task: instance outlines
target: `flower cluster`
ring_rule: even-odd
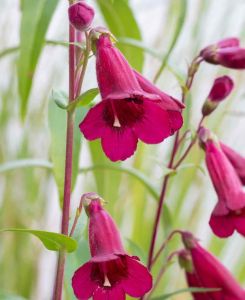
[[[183,122],[182,111],[185,107],[184,97],[191,87],[194,76],[202,62],[234,69],[245,69],[245,49],[241,48],[239,40],[235,38],[229,38],[208,46],[201,51],[190,67],[186,84],[183,88],[183,98],[181,102],[162,91],[142,75],[132,68],[127,60],[115,45],[110,32],[102,28],[94,28],[89,31],[95,12],[83,0],[69,6],[69,16],[71,24],[79,31],[86,31],[86,37],[90,47],[88,53],[92,49],[96,59],[96,74],[101,100],[89,110],[79,126],[82,133],[87,140],[92,141],[100,138],[103,152],[113,162],[126,159],[132,156],[136,150],[138,141],[148,144],[155,144],[160,143],[181,129]],[[82,201],[89,219],[89,243],[91,255],[91,259],[76,270],[72,279],[72,287],[77,298],[85,300],[91,298],[95,300],[125,300],[126,294],[132,297],[142,297],[152,289],[152,277],[149,271],[140,261],[138,257],[128,255],[124,250],[119,232],[112,218],[104,208],[102,199],[96,193],[88,193],[83,196]],[[245,192],[243,188],[245,181],[245,158],[223,143],[208,129],[202,126],[204,121],[220,104],[224,100],[228,98],[234,87],[234,81],[226,75],[215,79],[202,108],[202,118],[197,129],[195,137],[180,160],[176,164],[175,157],[179,146],[184,139],[185,133],[180,139],[177,133],[169,167],[176,170],[198,138],[201,146],[205,152],[206,165],[218,199],[210,218],[209,224],[215,235],[222,238],[229,237],[236,231],[245,237]],[[190,233],[182,231],[182,239],[186,249],[178,252],[180,262],[185,270],[187,281],[190,287],[208,288],[213,290],[202,293],[193,292],[194,300],[245,300],[245,293],[226,268],[213,256],[199,245],[198,240]],[[150,270],[159,221],[168,179],[168,174],[164,181],[157,214],[148,263]]]

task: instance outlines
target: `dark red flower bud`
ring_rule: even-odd
[[[69,18],[70,23],[78,30],[82,31],[86,31],[90,26],[93,20],[95,14],[93,8],[87,4],[83,1],[80,1],[70,6],[68,10]]]
[[[209,46],[205,48],[200,52],[200,56],[207,62],[211,63],[212,64],[218,64],[228,68],[237,69],[244,69],[245,67],[245,50],[244,48],[240,48],[240,43],[238,39],[236,38],[230,38],[222,40],[221,41],[215,44]]]
[[[228,76],[224,76],[216,79],[214,82],[208,97],[203,106],[202,110],[202,114],[205,116],[209,115],[212,112],[216,109],[220,102],[226,98],[231,92],[233,88],[234,84],[232,79]]]

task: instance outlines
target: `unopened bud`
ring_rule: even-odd
[[[88,30],[93,20],[94,16],[94,9],[83,1],[80,1],[76,3],[71,5],[68,10],[69,20],[72,25],[78,30],[80,31],[84,31]]]
[[[223,76],[218,78],[214,81],[214,82],[208,97],[204,104],[202,108],[202,112],[203,116],[206,116],[212,113],[217,107],[221,101],[228,97],[232,90],[234,86],[233,80],[228,76]]]

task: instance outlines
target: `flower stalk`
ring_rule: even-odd
[[[157,234],[161,217],[162,210],[167,190],[168,184],[170,178],[170,174],[168,174],[164,177],[163,182],[162,189],[157,210],[154,224],[153,229],[151,241],[148,257],[148,262],[147,267],[148,265],[149,270],[151,270],[153,263],[153,259],[155,246],[156,242]],[[192,62],[188,70],[186,82],[185,86],[183,87],[182,98],[182,103],[185,103],[187,94],[192,86],[192,85],[195,75],[199,68],[201,61],[202,63],[202,58],[198,57],[196,57]],[[174,166],[174,161],[179,148],[180,143],[179,142],[179,131],[176,131],[174,142],[169,162],[167,167],[171,170]],[[187,154],[185,154],[185,156],[187,155],[194,144],[196,142],[192,142],[188,148],[189,148]],[[200,126],[202,120],[199,125]]]

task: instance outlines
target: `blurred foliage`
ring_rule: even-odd
[[[3,70],[0,85],[0,134],[1,138],[0,149],[0,228],[30,228],[56,232],[59,227],[59,198],[61,198],[63,182],[65,135],[65,113],[51,99],[51,89],[58,87],[58,91],[67,89],[66,56],[67,44],[58,42],[62,49],[57,49],[55,40],[67,41],[67,31],[62,30],[67,19],[65,4],[55,0],[23,0],[21,8],[18,1],[13,1],[16,5],[14,14],[20,20],[14,26],[10,19],[3,19],[2,24],[7,30],[0,33],[1,46],[0,61]],[[118,45],[134,67],[141,71],[144,66],[148,74],[156,74],[161,67],[158,83],[160,87],[174,89],[185,76],[187,65],[203,46],[228,35],[238,35],[245,41],[244,26],[245,9],[243,1],[217,0],[156,1],[157,12],[150,1],[104,0],[95,0],[94,4],[98,9],[98,18],[104,21],[119,41]],[[76,114],[75,157],[73,202],[77,204],[83,192],[96,191],[108,202],[107,207],[121,229],[125,245],[130,253],[140,256],[142,261],[146,260],[156,207],[156,199],[161,190],[162,174],[167,172],[166,166],[172,139],[160,146],[151,146],[140,143],[134,157],[125,162],[113,164],[103,154],[99,141],[84,143],[80,149],[82,137],[77,127],[87,109],[79,106]],[[245,285],[245,276],[243,260],[244,247],[238,235],[228,240],[221,240],[213,236],[207,224],[210,211],[215,198],[209,179],[195,166],[203,166],[203,154],[196,145],[185,161],[186,167],[181,169],[171,178],[157,243],[157,249],[171,230],[177,228],[188,229],[199,235],[206,247],[227,264],[239,281]],[[24,234],[10,233],[0,233],[0,299],[16,300],[27,299],[46,300],[42,294],[44,286],[49,283],[51,290],[55,265],[52,259],[52,273],[49,268],[50,260],[43,260],[42,255],[47,253],[37,241]],[[241,100],[244,96],[244,72],[230,72],[236,83],[236,91],[226,104],[207,120],[206,124],[222,137],[240,148],[245,147],[240,140],[242,118],[235,119],[229,112],[233,110],[245,110]],[[209,90],[212,78],[221,73],[229,74],[227,70],[204,65],[199,72],[189,95],[185,112],[185,128],[194,129],[200,117],[200,107]],[[89,258],[87,239],[86,216],[82,212],[77,230],[74,237],[78,243],[78,250],[68,255],[66,276],[65,299],[74,299],[70,284],[71,277],[75,269]],[[156,289],[155,297],[186,288],[184,276],[175,276],[180,270],[176,264],[171,264],[162,278],[160,288]],[[155,277],[170,252],[182,247],[178,238],[173,238],[152,271]],[[148,18],[147,7],[159,17],[158,28],[154,27],[156,20]],[[93,76],[89,76],[83,92],[96,86]],[[0,1],[1,15],[12,10],[5,1]],[[183,293],[170,298],[183,300],[190,299],[190,294]],[[61,57],[58,62],[60,69],[52,63],[56,55]],[[48,47],[43,48],[44,41],[53,36]],[[16,40],[11,39],[13,33],[17,36]],[[217,10],[220,4],[225,10]],[[240,26],[231,26],[233,21]],[[145,36],[151,43],[145,43]],[[135,7],[142,8],[138,12]],[[73,212],[77,205],[73,204]],[[54,15],[56,8],[59,13]],[[236,124],[238,128],[229,125]]]

